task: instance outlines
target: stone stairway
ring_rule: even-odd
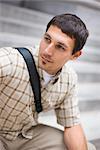
[[[82,122],[84,129],[88,139],[91,140],[96,141],[96,139],[100,139],[100,108],[99,110],[100,102],[100,66],[100,54],[97,50],[93,53],[87,50],[88,48],[88,44],[85,49],[84,54],[80,59],[74,62],[69,62],[69,66],[70,65],[75,69],[78,74],[79,78],[79,103],[81,112]],[[52,16],[38,11],[30,10],[27,9],[0,3],[0,47],[5,46],[31,46],[38,42],[40,39],[45,30],[45,26]],[[43,116],[43,113],[40,114],[39,121],[51,125],[55,126],[59,128],[64,129],[56,123],[56,121],[55,114],[53,118],[51,114],[54,114],[54,111],[50,111]]]
[[[3,37],[1,38],[0,39],[0,45],[3,46],[3,44],[8,46],[13,45],[15,46],[16,44],[20,46],[24,44],[27,45],[33,45],[43,34],[45,30],[45,26],[47,22],[48,22],[51,17],[50,15],[46,15],[46,14],[34,11],[30,11],[26,9],[22,9],[18,7],[12,7],[12,6],[0,3],[0,37]]]

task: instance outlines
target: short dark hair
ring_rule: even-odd
[[[72,53],[74,54],[76,52],[82,49],[86,42],[87,38],[89,35],[89,33],[87,29],[85,24],[80,18],[73,14],[62,14],[58,15],[52,18],[48,24],[47,23],[46,33],[47,31],[51,25],[52,25],[56,26],[61,29],[61,31],[72,38],[75,38],[75,46]]]

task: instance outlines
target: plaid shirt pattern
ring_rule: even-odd
[[[14,140],[21,133],[27,138],[32,138],[32,133],[31,133],[26,132],[33,126],[37,125],[38,123],[38,115],[36,111],[35,110],[34,97],[29,80],[29,76],[26,64],[25,63],[23,58],[19,52],[14,48],[9,47],[5,47],[0,49],[0,135],[10,140]],[[62,68],[61,72],[58,72],[55,76],[48,84],[44,86],[43,71],[39,68],[38,63],[38,52],[34,53],[34,52],[38,48],[34,47],[32,48],[30,47],[27,48],[32,52],[36,63],[37,69],[39,73],[41,82],[41,97],[43,109],[43,111],[47,111],[51,109],[55,109],[56,114],[58,123],[66,127],[70,127],[72,126],[80,123],[77,95],[77,76],[75,72],[70,68],[66,65]]]

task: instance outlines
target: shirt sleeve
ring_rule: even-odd
[[[57,122],[61,125],[63,125],[65,127],[70,127],[75,125],[80,124],[80,114],[78,104],[77,90],[78,92],[77,88],[78,90],[76,79],[74,79],[76,80],[70,79],[74,81],[74,85],[73,83],[69,83],[69,92],[68,90],[64,98],[62,103],[61,103],[60,107],[55,110],[57,118]]]
[[[9,56],[9,52],[8,49],[10,48],[0,48],[0,85],[6,77],[11,73],[11,61]]]

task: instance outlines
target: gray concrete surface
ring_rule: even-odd
[[[84,18],[86,17],[86,21],[91,31],[91,34],[90,39],[84,50],[83,55],[79,60],[74,62],[75,63],[70,62],[69,64],[75,69],[78,74],[79,78],[79,103],[81,114],[81,118],[82,124],[88,140],[93,142],[96,146],[98,150],[100,150],[100,56],[99,45],[100,47],[99,37],[100,29],[99,31],[97,30],[99,25],[100,25],[100,22],[98,18],[100,12],[95,11],[95,12],[91,9],[87,9],[83,7],[75,6],[75,10],[73,9],[78,14]],[[0,6],[0,47],[3,46],[23,46],[23,45],[27,46],[27,45],[31,46],[38,42],[45,28],[45,25],[51,17],[52,16],[44,13],[41,14],[39,11],[34,11],[17,7],[5,5],[1,7],[1,4]],[[55,115],[54,111],[51,111],[47,113],[41,113],[39,116],[39,122],[47,124],[63,130],[63,127],[57,124]],[[91,15],[92,13],[93,19],[91,19]],[[37,32],[38,29],[38,34]]]

